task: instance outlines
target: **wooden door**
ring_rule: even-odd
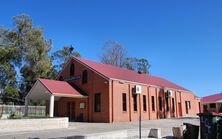
[[[67,116],[69,119],[70,121],[71,119],[71,103],[69,102],[67,102]]]
[[[69,121],[74,121],[75,119],[75,102],[67,102],[67,117],[69,117]]]
[[[179,116],[182,116],[182,107],[180,101],[178,104],[178,110]]]
[[[72,104],[71,109],[71,120],[74,121],[75,121],[75,102],[72,102],[71,106]]]

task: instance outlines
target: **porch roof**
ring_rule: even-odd
[[[29,92],[27,96],[29,98],[34,99],[38,99],[49,98],[50,94],[55,95],[53,96],[64,97],[78,97],[76,98],[86,97],[86,96],[81,94],[79,91],[72,87],[69,83],[65,81],[61,81],[45,79],[40,79],[39,77],[36,82],[32,88]]]
[[[51,93],[57,95],[55,94],[59,95],[57,94],[63,95],[61,94],[68,95],[83,96],[83,95],[79,93],[81,92],[79,92],[68,83],[65,81],[50,80],[48,79],[38,79],[48,90]]]

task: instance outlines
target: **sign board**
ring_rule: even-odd
[[[81,103],[80,104],[80,109],[85,109],[85,103],[83,102]]]
[[[73,76],[68,78],[64,78],[65,81],[73,81],[81,79],[81,76],[79,75],[77,76]]]

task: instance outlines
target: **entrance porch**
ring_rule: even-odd
[[[84,118],[84,113],[86,117],[87,116],[86,111],[86,105],[88,100],[86,95],[83,95],[67,82],[63,81],[50,80],[46,79],[38,79],[30,91],[27,95],[25,99],[25,115],[28,116],[28,103],[30,100],[37,101],[41,100],[45,100],[46,108],[46,114],[48,114],[50,118],[51,117],[69,117],[70,120],[75,120],[80,117]]]

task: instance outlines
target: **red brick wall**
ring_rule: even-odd
[[[73,113],[76,115],[74,115],[75,119],[78,119],[78,116],[79,118],[82,113],[83,115],[83,119],[84,121],[88,121],[88,107],[86,104],[84,109],[80,109],[80,103],[84,103],[87,104],[87,99],[85,98],[67,98],[63,97],[62,99],[61,97],[59,101],[55,101],[57,104],[57,108],[55,106],[55,109],[57,109],[57,112],[56,111],[54,112],[59,114],[57,115],[63,117],[68,116],[67,113],[68,109],[67,111],[67,103],[69,102],[74,103],[75,108],[72,109],[76,112]]]
[[[165,118],[178,117],[180,116],[179,103],[181,103],[181,116],[186,116],[185,105],[185,101],[187,100],[191,102],[191,109],[189,109],[188,115],[196,115],[199,111],[198,106],[198,102],[194,95],[189,92],[173,91],[173,96],[168,99],[169,103],[169,111],[166,111],[166,94],[164,89],[159,87],[146,85],[142,85],[142,93],[139,98],[137,95],[137,111],[135,112],[133,108],[133,94],[132,90],[136,84],[130,82],[113,80],[109,80],[83,65],[77,61],[72,60],[65,68],[60,75],[65,78],[69,78],[69,72],[71,63],[75,63],[75,76],[79,76],[81,77],[84,70],[88,71],[88,84],[82,84],[82,80],[77,80],[73,82],[88,93],[88,98],[83,99],[77,98],[61,98],[58,102],[56,110],[59,115],[64,116],[66,115],[66,106],[68,101],[75,101],[76,103],[75,107],[76,111],[76,116],[82,112],[84,116],[84,121],[97,122],[114,122],[135,121],[139,119],[140,111],[142,120],[156,119]],[[95,93],[101,93],[101,112],[94,112],[94,97]],[[122,107],[122,93],[126,93],[127,112],[123,112]],[[146,97],[146,101],[147,109],[145,112],[143,109],[143,95],[147,96]],[[81,110],[79,107],[80,101],[86,103],[86,108]],[[151,99],[154,95],[155,105],[155,111],[152,110],[152,106]],[[159,108],[159,97],[163,98],[162,99],[162,112]],[[172,98],[174,98],[175,111],[173,113],[172,106]]]
[[[173,91],[173,93],[172,97],[169,97],[168,100],[169,105],[169,109],[167,112],[166,103],[166,95],[164,91],[165,90],[158,87],[142,85],[142,91],[141,98],[137,97],[137,105],[138,109],[137,112],[134,111],[133,106],[133,96],[132,89],[136,84],[129,83],[122,81],[114,81],[110,83],[110,91],[113,95],[113,119],[109,121],[111,121],[115,122],[126,121],[135,121],[139,119],[140,109],[141,111],[141,116],[142,120],[154,119],[169,118],[176,117],[180,117],[179,103],[181,103],[181,116],[191,116],[195,115],[199,112],[198,101],[195,96],[191,93],[189,92],[185,92]],[[123,111],[122,108],[122,96],[123,92],[127,94],[127,111]],[[191,103],[191,109],[188,110],[188,114],[185,114],[185,101],[190,101]],[[146,97],[147,107],[147,111],[143,111],[143,95],[147,96]],[[155,108],[154,112],[152,109],[152,101],[151,99],[153,95],[154,96]],[[162,110],[160,110],[159,105],[159,97],[163,98],[162,99]],[[174,112],[173,109],[173,98],[174,100]],[[109,105],[112,105],[112,99],[110,99],[111,104]],[[112,95],[110,95],[111,98],[112,96]],[[112,85],[113,82],[113,87]]]
[[[198,112],[199,114],[199,103],[198,105],[199,100],[197,99],[193,93],[190,93],[182,92],[181,95],[182,112],[183,116],[196,115]],[[186,112],[186,108],[185,101],[190,101],[191,103],[191,109],[188,109],[188,115]]]
[[[108,108],[109,104],[109,81],[100,76],[90,69],[76,61],[72,60],[65,68],[60,75],[61,76],[65,77],[63,78],[68,78],[69,76],[70,67],[71,63],[74,63],[75,67],[75,75],[73,76],[80,76],[81,78],[80,80],[72,81],[86,92],[88,93],[88,97],[89,97],[87,104],[88,109],[84,110],[88,112],[87,117],[88,121],[93,122],[108,122],[110,121],[109,117],[109,113],[110,109]],[[101,95],[101,112],[94,112],[94,97],[95,93],[100,93]],[[85,70],[89,71],[88,72],[88,81],[86,84],[82,84],[82,72]]]

